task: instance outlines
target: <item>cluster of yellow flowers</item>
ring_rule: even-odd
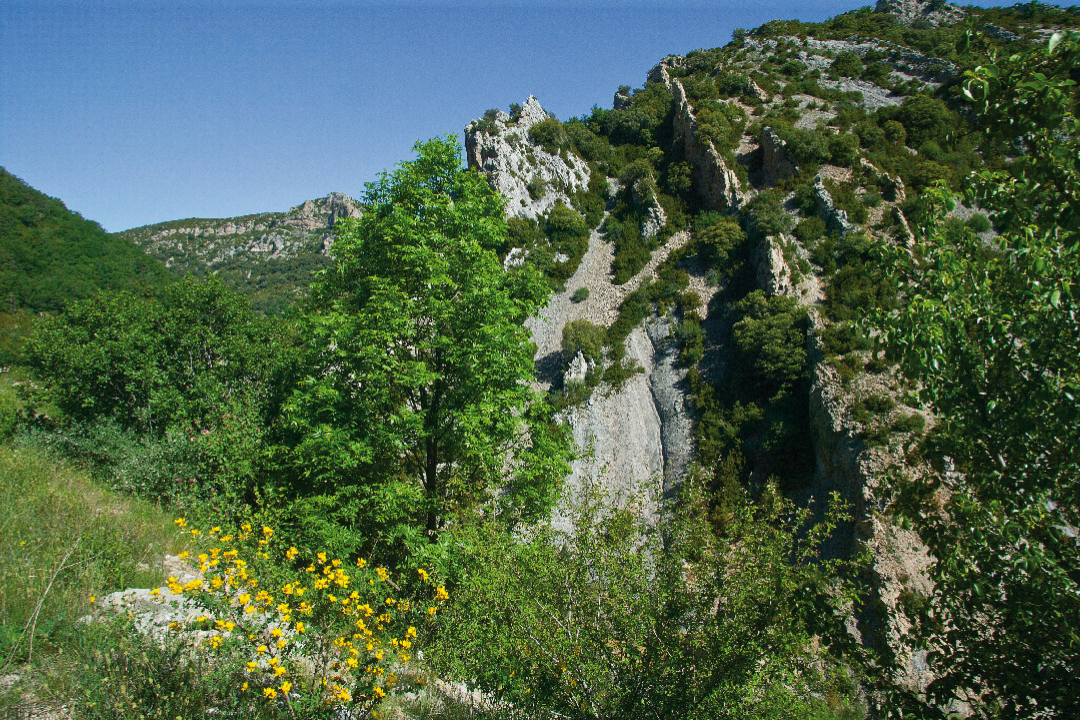
[[[306,567],[298,559],[302,553],[294,546],[277,550],[274,529],[263,525],[258,532],[246,522],[233,534],[214,526],[204,535],[180,517],[174,524],[203,550],[181,553],[181,557],[196,561],[202,577],[183,583],[171,576],[167,583],[170,594],[196,596],[211,612],[195,619],[192,629],[199,630],[204,647],[211,651],[227,650],[250,654],[245,666],[251,678],[241,690],[258,692],[270,700],[317,699],[331,704],[372,707],[400,682],[398,672],[410,662],[419,618],[434,618],[438,604],[450,598],[444,587],[435,585],[426,569],[416,569],[421,583],[433,587],[434,602],[422,612],[413,602],[393,596],[402,590],[385,567],[370,568],[362,557],[351,566],[320,551]],[[284,584],[262,587],[258,575],[290,576]]]

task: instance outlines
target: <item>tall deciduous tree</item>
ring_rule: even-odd
[[[533,347],[522,321],[542,306],[549,291],[540,274],[527,268],[505,272],[494,250],[505,243],[504,200],[491,191],[483,177],[462,167],[457,140],[440,138],[416,145],[417,156],[368,186],[364,216],[343,225],[334,244],[335,265],[313,284],[310,332],[317,348],[311,373],[290,403],[289,418],[298,435],[292,458],[308,490],[350,497],[360,515],[385,526],[421,519],[432,537],[452,511],[488,501],[496,490],[532,509],[545,505],[556,480],[565,475],[565,447],[559,431],[543,417],[529,383],[533,370]]]
[[[921,381],[923,399],[933,405],[939,420],[930,444],[942,461],[936,477],[910,485],[907,510],[932,551],[934,588],[921,633],[937,678],[927,690],[932,712],[943,715],[950,700],[965,698],[979,717],[1080,717],[1080,397],[1080,124],[1076,118],[1080,35],[1054,36],[1048,47],[996,60],[967,72],[963,91],[976,105],[987,132],[1014,147],[1018,157],[1007,172],[984,172],[972,179],[972,195],[991,215],[1002,234],[987,244],[968,229],[948,229],[943,215],[955,200],[942,188],[932,192],[911,253],[900,250],[891,258],[905,302],[898,312],[879,318],[888,346],[902,361],[906,374]]]

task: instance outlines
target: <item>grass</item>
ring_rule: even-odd
[[[170,516],[156,506],[103,489],[82,471],[48,457],[41,451],[0,446],[0,673],[16,671],[27,683],[38,669],[47,675],[49,667],[63,661],[62,654],[86,632],[77,619],[87,614],[89,597],[131,587],[152,587],[162,584],[161,558],[181,546]],[[9,701],[0,698],[0,709]]]

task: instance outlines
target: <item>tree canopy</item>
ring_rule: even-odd
[[[534,507],[547,503],[554,480],[566,474],[557,433],[536,411],[537,396],[528,384],[533,372],[533,347],[522,321],[544,304],[549,289],[540,274],[529,268],[505,272],[495,251],[507,241],[502,199],[491,191],[482,175],[463,170],[457,140],[440,138],[416,145],[417,156],[368,186],[364,217],[342,224],[334,246],[335,265],[314,283],[308,329],[314,347],[310,373],[288,405],[287,418],[298,439],[291,454],[301,482],[311,489],[349,494],[361,512],[386,525],[421,510],[424,525],[432,538],[451,511],[489,501],[496,490],[510,488],[503,498]]]
[[[1006,170],[980,173],[972,178],[968,196],[989,211],[1000,235],[987,244],[968,228],[945,224],[945,213],[956,201],[942,185],[925,195],[914,248],[896,250],[889,259],[905,302],[897,312],[879,316],[887,347],[901,360],[906,375],[921,382],[921,399],[933,406],[938,422],[929,444],[938,471],[925,480],[905,483],[900,503],[932,550],[934,589],[918,637],[937,677],[926,692],[936,713],[957,697],[966,698],[979,717],[1076,717],[1080,709],[1080,552],[1076,535],[1080,520],[1080,298],[1080,146],[1075,69],[1080,63],[1080,34],[1054,35],[1048,46],[988,62],[966,73],[962,91],[974,103],[987,133],[1005,139],[1021,152]]]

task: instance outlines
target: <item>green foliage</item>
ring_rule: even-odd
[[[746,218],[749,231],[759,237],[770,236],[790,232],[794,224],[793,219],[785,210],[782,204],[782,195],[776,191],[763,191],[750,200],[743,208],[743,212]]]
[[[286,418],[296,437],[288,458],[296,489],[304,493],[335,493],[350,500],[367,527],[389,529],[420,521],[433,538],[452,512],[487,502],[498,488],[535,482],[551,488],[566,471],[558,441],[529,409],[538,399],[525,381],[533,375],[532,346],[522,321],[544,304],[549,290],[539,274],[528,267],[505,273],[494,250],[504,244],[507,231],[501,201],[479,174],[464,172],[458,143],[449,137],[416,144],[417,157],[367,187],[368,210],[359,221],[345,223],[335,244],[335,269],[321,276],[313,289],[313,312],[306,323],[313,350],[309,372],[286,406]],[[510,493],[502,499],[508,507],[522,497]],[[517,508],[526,513],[543,511],[543,507]],[[522,442],[528,424],[530,443]]]
[[[822,133],[812,130],[805,130],[783,123],[777,123],[774,128],[777,133],[785,142],[789,151],[797,164],[804,167],[820,165],[830,160],[829,141]]]
[[[800,220],[794,231],[796,239],[807,248],[813,248],[817,241],[823,237],[826,231],[826,225],[824,220],[815,216]]]
[[[605,222],[605,235],[614,245],[614,255],[612,263],[613,281],[618,286],[631,279],[647,264],[651,257],[649,242],[641,236],[640,223],[636,216],[632,215],[621,221],[609,217]]]
[[[770,398],[790,392],[798,381],[806,377],[806,310],[799,310],[795,299],[784,296],[767,297],[760,291],[753,291],[733,307],[741,317],[733,326],[735,361],[743,377],[755,387],[759,396]]]
[[[908,378],[919,381],[920,400],[933,406],[938,423],[927,445],[932,458],[955,458],[957,471],[903,484],[902,507],[931,549],[933,590],[916,641],[930,650],[931,669],[938,673],[923,698],[902,698],[912,704],[924,701],[940,716],[953,698],[970,697],[977,717],[1073,717],[1080,711],[1078,634],[1080,561],[1073,529],[1080,524],[1078,512],[1080,352],[1076,290],[1080,274],[1080,208],[1075,69],[1080,61],[1080,36],[1072,33],[1013,56],[984,59],[984,64],[966,73],[963,87],[989,137],[1008,137],[1026,150],[1008,171],[984,171],[972,179],[972,198],[991,212],[1002,233],[990,247],[966,228],[949,228],[944,216],[955,200],[942,188],[923,193],[914,252],[897,251],[888,256],[889,269],[899,277],[906,302],[897,313],[879,314],[875,322]]]
[[[558,532],[545,525],[523,540],[487,521],[458,529],[458,544],[466,550],[454,595],[460,600],[444,618],[430,654],[443,677],[468,679],[484,692],[528,716],[556,714],[570,718],[648,717],[733,718],[831,717],[831,708],[851,707],[851,684],[838,669],[837,659],[854,648],[842,635],[840,604],[850,593],[839,563],[819,560],[821,544],[838,522],[835,504],[824,522],[810,528],[808,511],[796,512],[775,493],[756,510],[744,499],[732,508],[729,524],[739,543],[719,542],[710,531],[699,501],[689,497],[682,503],[692,517],[668,519],[663,526],[643,524],[629,509],[602,515],[599,484],[590,486],[565,504],[573,532]],[[828,637],[819,647],[814,637]]]
[[[553,117],[549,117],[529,127],[528,138],[534,143],[540,146],[546,151],[553,154],[558,154],[559,150],[569,147],[569,139],[560,121]]]
[[[826,289],[826,312],[830,319],[841,321],[854,320],[875,309],[889,309],[896,305],[896,283],[880,266],[878,247],[875,241],[860,233],[852,233],[840,238],[832,237],[821,245],[822,254],[827,254],[830,261],[825,271],[831,271]]]
[[[586,359],[599,362],[602,358],[602,353],[606,338],[606,328],[582,319],[571,321],[565,325],[562,332],[562,353],[565,360],[569,361],[580,351]]]
[[[86,299],[99,290],[128,290],[141,295],[160,289],[167,283],[168,273],[162,263],[148,256],[130,242],[108,234],[100,226],[67,209],[61,201],[46,196],[30,187],[4,169],[0,167],[0,298],[4,310],[10,313],[22,308],[38,312],[60,310],[72,301]]]
[[[585,287],[580,287],[572,293],[570,300],[575,304],[585,302],[588,298],[590,294],[589,288]]]
[[[737,104],[709,99],[702,99],[695,104],[695,114],[697,121],[695,136],[700,143],[711,142],[718,151],[737,146],[746,127],[747,115]]]
[[[846,50],[838,53],[831,66],[834,72],[840,75],[855,78],[859,78],[862,74],[864,70],[863,62],[857,54],[851,51]]]
[[[984,214],[978,213],[974,213],[968,221],[967,224],[975,233],[983,233],[992,229],[992,225],[989,219]]]
[[[922,95],[915,95],[904,100],[900,107],[896,118],[906,131],[908,143],[914,146],[919,146],[928,141],[941,141],[951,134],[956,132],[959,126],[959,117],[940,100]]]
[[[62,315],[42,321],[28,351],[30,367],[44,387],[41,401],[55,404],[71,421],[90,422],[113,418],[124,428],[158,434],[175,425],[204,430],[216,424],[235,403],[251,404],[262,423],[274,418],[288,388],[294,357],[289,357],[289,334],[281,323],[256,317],[247,302],[215,281],[201,282],[190,280],[170,285],[158,299],[141,299],[125,292],[97,295],[91,300],[75,303]]]
[[[549,275],[553,280],[561,285],[577,270],[581,260],[588,248],[590,229],[584,218],[576,211],[557,201],[545,220],[544,227],[546,236],[555,252],[565,255],[567,259],[557,263]]]

